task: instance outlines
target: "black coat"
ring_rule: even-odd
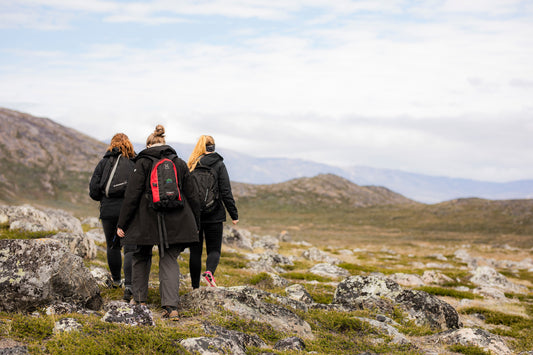
[[[158,229],[158,213],[149,205],[150,201],[147,193],[150,191],[150,175],[153,163],[149,156],[158,158],[176,154],[175,150],[167,145],[150,147],[140,152],[135,159],[134,171],[129,180],[117,227],[122,228],[125,232],[124,244],[150,245],[160,244],[160,237]],[[189,171],[185,162],[176,156],[172,159],[177,169],[177,175],[184,204],[183,208],[164,212],[164,222],[166,230],[168,244],[182,244],[186,245],[198,242],[199,204],[192,184],[188,183]]]
[[[109,161],[114,157],[118,157],[121,153],[118,148],[114,148],[110,151],[106,151],[103,157],[97,165],[94,171],[89,184],[89,194],[92,199],[96,201],[100,201],[100,219],[119,218],[120,211],[124,198],[123,197],[106,197],[104,191],[104,186],[105,180],[109,172]]]
[[[226,221],[226,210],[227,210],[232,220],[238,220],[238,212],[232,192],[230,180],[225,164],[223,162],[223,157],[215,152],[203,156],[199,161],[199,164],[210,167],[216,171],[218,178],[218,186],[220,198],[216,201],[217,205],[213,211],[209,213],[201,213],[201,223],[217,223]]]

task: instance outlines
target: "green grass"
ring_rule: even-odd
[[[474,294],[471,292],[459,291],[452,289],[443,287],[427,286],[417,287],[416,290],[424,291],[430,294],[438,296],[444,296],[457,298],[462,299],[481,299],[482,297]]]
[[[492,355],[488,352],[483,349],[476,346],[468,345],[462,345],[456,344],[458,345],[453,345],[448,348],[451,351],[462,354],[469,355]]]
[[[19,230],[9,230],[9,224],[5,223],[0,225],[0,239],[35,239],[46,238],[58,233],[55,231],[44,231],[34,232]]]

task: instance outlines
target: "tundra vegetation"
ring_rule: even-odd
[[[337,265],[353,276],[381,274],[399,280],[400,275],[413,275],[421,278],[428,269],[436,269],[447,278],[446,282],[405,286],[414,290],[421,290],[436,296],[456,309],[464,327],[482,329],[502,338],[514,354],[525,353],[533,349],[533,269],[515,269],[506,265],[532,259],[533,225],[530,201],[490,201],[475,199],[459,200],[433,205],[410,203],[361,206],[317,203],[316,198],[256,190],[252,196],[240,195],[237,200],[241,216],[239,228],[257,236],[273,236],[280,241],[277,254],[294,258],[292,265],[283,266],[284,272],[279,274],[291,284],[302,285],[315,303],[330,304],[334,298],[336,286],[342,279],[314,274],[309,271],[317,262],[300,256],[312,246],[340,261]],[[240,318],[237,314],[222,309],[207,314],[198,309],[181,312],[180,321],[174,322],[158,318],[161,310],[158,285],[158,255],[154,253],[150,282],[148,305],[155,318],[155,326],[133,326],[103,322],[101,313],[49,315],[39,308],[29,313],[0,313],[0,342],[13,341],[25,345],[30,353],[75,354],[124,354],[189,353],[179,342],[185,338],[208,336],[202,325],[206,323],[257,336],[268,345],[268,349],[250,346],[246,350],[246,354],[302,354],[297,350],[275,350],[273,345],[291,335],[267,323]],[[387,314],[409,343],[392,342],[391,337],[361,319],[374,319],[380,316],[380,311],[366,308],[349,312],[317,309],[293,311],[311,326],[313,338],[305,340],[305,352],[324,354],[364,353],[387,354],[422,354],[431,346],[428,342],[443,331],[428,326],[418,325],[399,308]],[[226,287],[245,285],[274,294],[286,296],[285,286],[276,285],[269,273],[249,268],[247,257],[249,250],[223,244],[221,262],[215,276],[219,285]],[[525,292],[506,291],[504,300],[487,297],[477,292],[470,270],[471,261],[481,265],[490,264],[511,282],[524,288]],[[470,344],[448,344],[435,342],[435,349],[444,354],[491,354],[489,349]],[[1,239],[46,237],[56,232],[34,232],[12,231],[5,222],[0,227]],[[184,297],[192,291],[188,278],[188,253],[180,256],[179,263],[183,276],[179,293]],[[73,332],[54,332],[54,322],[67,316],[76,319],[81,328]],[[106,267],[105,244],[98,242],[97,257],[83,261],[88,268]],[[104,303],[121,299],[123,290],[100,286]],[[466,251],[471,260],[459,257],[458,250]],[[279,300],[271,299],[272,304],[278,304]],[[253,248],[255,253],[265,250]],[[91,229],[84,224],[84,231]]]

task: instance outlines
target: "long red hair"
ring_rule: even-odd
[[[123,133],[116,133],[111,140],[109,147],[108,146],[107,151],[111,151],[113,148],[117,148],[121,151],[122,155],[128,158],[133,158],[135,155],[134,149],[132,144],[128,137],[128,136]]]

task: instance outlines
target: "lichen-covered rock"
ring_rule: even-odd
[[[457,312],[452,306],[436,297],[425,292],[405,289],[391,279],[380,276],[352,276],[339,283],[334,295],[333,303],[342,305],[348,308],[357,309],[377,309],[383,313],[390,314],[396,306],[406,312],[410,318],[420,325],[428,325],[435,329],[455,329],[461,326]]]
[[[265,236],[253,242],[253,247],[254,249],[259,248],[267,250],[275,251],[279,249],[279,241],[277,238],[270,236]]]
[[[285,307],[264,301],[272,294],[249,287],[236,287],[231,289],[215,288],[199,288],[181,297],[179,307],[183,310],[199,310],[209,314],[215,312],[219,312],[221,308],[236,314],[242,318],[258,322],[263,322],[269,324],[276,330],[290,334],[295,334],[303,338],[313,338],[310,325],[293,312]]]
[[[292,258],[271,252],[271,251],[260,254],[247,254],[246,257],[251,261],[247,264],[247,268],[257,271],[262,272],[279,273],[286,272],[281,266],[293,266],[294,264]]]
[[[463,328],[458,330],[448,331],[431,336],[429,339],[442,343],[452,345],[471,345],[479,347],[489,351],[493,354],[505,355],[513,353],[507,345],[501,336],[495,335],[483,329],[469,328]]]
[[[313,266],[309,271],[310,273],[321,276],[333,278],[340,278],[347,277],[351,274],[349,271],[338,266],[327,263],[322,263]]]
[[[0,338],[0,354],[3,355],[20,355],[29,354],[28,348],[27,345],[17,342],[11,339],[6,339]]]
[[[244,355],[246,354],[245,350],[238,345],[234,340],[228,338],[216,337],[198,337],[196,338],[188,338],[181,341],[180,344],[182,346],[191,353],[205,355],[227,354]]]
[[[95,279],[99,286],[110,288],[113,285],[113,281],[112,276],[109,270],[101,267],[95,267],[91,269],[91,273]]]
[[[71,252],[85,259],[94,259],[97,253],[97,249],[95,244],[93,240],[89,239],[84,233],[75,233],[61,232],[49,237],[52,239],[59,240],[68,247]]]
[[[53,209],[45,209],[41,210],[28,205],[24,205],[22,206],[0,206],[0,211],[7,216],[10,229],[18,229],[32,232],[43,231],[65,231],[77,233],[83,233],[81,222],[66,211]]]
[[[511,282],[503,275],[491,267],[487,266],[481,266],[472,271],[473,275],[470,280],[473,284],[480,286],[496,287],[506,291],[506,292],[527,293],[527,287],[515,284]]]
[[[120,301],[113,301],[105,305],[106,314],[102,318],[103,321],[111,323],[120,323],[134,326],[143,325],[147,325],[151,326],[155,325],[152,313],[146,305],[133,305]]]
[[[88,237],[87,238],[95,242],[105,243],[106,241],[105,235],[102,228],[96,228],[88,231],[84,234]]]
[[[274,346],[275,351],[276,350],[283,351],[290,351],[294,350],[301,351],[305,350],[305,344],[303,340],[301,338],[297,337],[290,337],[288,338],[282,339],[277,342]]]
[[[294,284],[284,289],[288,297],[294,300],[302,302],[308,304],[310,304],[314,302],[311,296],[307,291],[303,285],[299,284]]]
[[[423,274],[421,278],[424,283],[429,285],[434,284],[441,285],[450,284],[454,282],[454,280],[448,276],[438,272],[434,270],[428,270],[423,273]]]
[[[313,247],[301,253],[303,254],[301,255],[306,259],[313,261],[326,263],[334,265],[338,265],[343,261],[338,258],[334,257],[323,251],[322,251],[315,247]]]
[[[240,248],[240,249],[253,250],[252,243],[249,236],[245,235],[246,232],[232,227],[228,229],[224,229],[223,236],[223,243],[228,246]]]
[[[56,333],[69,332],[76,331],[82,328],[82,326],[76,319],[72,318],[64,318],[55,322],[53,332]]]
[[[403,286],[416,287],[422,286],[425,284],[422,280],[418,275],[402,273],[396,273],[388,277],[399,284]]]
[[[0,310],[9,312],[24,311],[29,311],[58,302],[64,302],[91,309],[98,310],[102,304],[99,287],[90,272],[84,265],[81,258],[73,254],[63,245],[57,241],[49,239],[39,239],[35,240],[0,240],[0,287],[2,294],[0,301]]]
[[[395,344],[410,344],[410,341],[393,326],[383,321],[366,318],[357,317],[358,319],[369,324],[386,335],[391,337],[391,342]],[[385,318],[387,317],[382,317]]]
[[[266,348],[267,344],[256,335],[252,335],[232,330],[230,330],[208,323],[203,323],[203,328],[206,333],[211,335],[215,335],[219,337],[232,340],[239,345],[240,348],[245,349],[248,347]]]

